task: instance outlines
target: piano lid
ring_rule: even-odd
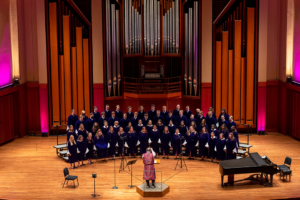
[[[262,159],[258,153],[251,153],[250,152],[249,157],[238,159],[226,160],[219,162],[220,167],[224,168],[222,169],[240,168],[258,167],[261,166],[267,166],[267,163]]]
[[[267,164],[263,159],[258,153],[250,153],[249,155],[254,161],[257,165],[258,166],[267,166]]]

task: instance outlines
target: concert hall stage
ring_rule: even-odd
[[[74,169],[69,169],[71,175],[77,175],[79,178],[79,186],[73,187],[73,181],[63,188],[61,187],[64,181],[63,172],[63,168],[71,166],[56,155],[53,147],[56,143],[56,137],[51,136],[46,138],[38,137],[26,137],[19,139],[13,141],[0,147],[1,162],[0,163],[0,199],[92,199],[91,195],[94,191],[94,181],[91,174],[95,173],[99,176],[96,179],[96,193],[102,196],[97,199],[120,199],[125,200],[142,199],[143,197],[136,192],[136,188],[129,189],[130,179],[130,174],[125,171],[118,173],[121,159],[115,159],[116,179],[117,190],[111,189],[114,185],[114,161],[104,161],[96,162],[95,160],[93,165],[87,165]],[[172,155],[170,159],[161,159],[161,163],[155,165],[156,171],[162,171],[162,180],[166,185],[170,186],[170,191],[163,198],[170,199],[273,199],[299,197],[300,175],[300,160],[296,159],[300,150],[300,142],[290,137],[277,133],[268,133],[268,135],[262,136],[254,135],[250,136],[250,142],[253,146],[250,152],[257,152],[261,155],[267,155],[272,161],[278,165],[283,164],[285,157],[289,156],[293,159],[291,168],[294,172],[290,182],[281,182],[279,175],[274,175],[273,187],[265,187],[255,182],[251,182],[245,181],[225,188],[221,188],[221,177],[219,171],[219,164],[196,160],[185,160],[189,171],[181,170],[173,171],[177,162]],[[133,185],[138,185],[142,184],[143,172],[143,166],[142,159],[139,157],[137,162],[133,167]],[[235,179],[246,178],[247,174],[235,175]],[[65,142],[66,137],[60,136],[59,143]],[[240,135],[240,141],[245,141],[247,137]],[[157,178],[156,182],[161,182]]]

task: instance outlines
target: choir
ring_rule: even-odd
[[[71,114],[68,118],[67,134],[68,154],[71,168],[75,168],[75,162],[78,162],[78,166],[82,165],[85,156],[89,164],[91,164],[96,152],[97,158],[105,158],[114,159],[117,148],[120,158],[124,153],[125,147],[129,157],[138,155],[138,147],[140,155],[146,152],[147,147],[151,146],[156,153],[157,159],[159,151],[163,156],[163,158],[169,159],[170,151],[171,147],[176,158],[181,155],[182,147],[185,146],[185,154],[191,159],[196,159],[197,149],[199,149],[199,156],[201,161],[208,158],[213,162],[228,159],[235,159],[239,142],[238,132],[233,117],[228,115],[223,108],[217,120],[213,107],[210,107],[206,117],[203,116],[203,111],[196,109],[195,115],[187,105],[185,111],[180,109],[180,104],[176,105],[176,109],[167,111],[166,105],[162,107],[162,111],[156,109],[153,103],[148,113],[144,112],[144,107],[140,106],[138,112],[132,112],[132,108],[130,105],[126,114],[122,112],[118,104],[115,111],[110,111],[110,106],[106,105],[104,111],[100,114],[95,106],[93,112],[87,118],[84,109],[78,118],[73,108]]]

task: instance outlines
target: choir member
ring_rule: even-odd
[[[175,133],[175,129],[176,129],[175,125],[174,125],[172,120],[170,120],[169,123],[168,128],[172,138],[174,134]]]
[[[105,118],[108,119],[111,117],[111,113],[109,104],[106,104],[105,109],[104,113],[105,111]]]
[[[146,112],[145,114],[144,107],[142,106],[143,105],[139,106],[138,118],[143,120],[144,119]],[[144,121],[143,122],[143,124],[145,124]]]
[[[223,133],[221,133],[220,132],[219,137],[216,142],[216,146],[215,150],[217,154],[217,161],[225,160],[226,158],[226,152],[224,150],[226,143],[226,139],[224,137]]]
[[[185,115],[187,119],[190,119],[191,114],[192,116],[192,111],[191,111],[189,106],[187,104],[186,109],[183,114],[184,114],[184,117]]]
[[[215,115],[213,107],[210,107],[208,111],[211,111],[212,112],[212,116],[216,119],[214,120],[217,120],[216,113]],[[208,116],[208,112],[206,115],[206,119]]]
[[[124,136],[125,138],[127,135],[124,131],[124,130],[121,126],[118,133],[118,148],[119,156],[121,157],[123,153],[126,153],[122,151],[124,150],[123,149],[125,140]]]
[[[176,106],[176,109],[173,110],[173,115],[176,119],[177,116],[179,116],[180,106],[178,103]]]
[[[67,142],[66,142],[67,144],[70,139],[70,136],[73,135],[75,139],[76,137],[76,133],[74,132],[74,128],[71,124],[67,133]]]
[[[87,153],[86,151],[86,157],[88,160],[88,164],[92,164],[93,163],[92,161],[94,154],[94,142],[92,137],[92,133],[90,133],[89,132],[88,137],[85,142],[85,146],[87,150],[86,149]]]
[[[165,126],[164,125],[161,120],[158,120],[157,125],[156,123],[157,127],[158,131],[159,129],[161,136],[164,129]]]
[[[126,140],[128,148],[130,149],[128,151],[129,155],[129,159],[133,153],[134,156],[136,156],[137,150],[137,138],[138,138],[137,134],[134,130],[132,126],[131,126],[127,134],[127,140]]]
[[[77,144],[79,152],[78,155],[78,167],[81,167],[79,166],[83,165],[84,157],[85,151],[86,153],[85,141],[83,136],[81,135],[78,136]],[[81,161],[81,165],[80,164]]]
[[[83,120],[86,124],[86,122],[88,118],[86,115],[85,110],[83,110],[82,109],[81,114],[83,116]]]
[[[176,121],[175,117],[172,115],[172,111],[171,110],[168,112],[168,116],[166,116],[164,122],[166,123],[164,123],[166,127],[168,125],[170,120],[172,120],[174,123]]]
[[[123,117],[123,113],[120,109],[120,106],[118,105],[116,105],[116,109],[115,113],[116,119],[117,117],[120,121]]]
[[[141,132],[143,126],[144,127],[143,123],[142,125],[142,121],[140,118],[138,122],[138,123],[135,128],[136,132],[139,132],[137,133]]]
[[[107,156],[107,145],[105,137],[102,132],[101,129],[98,129],[96,134],[94,138],[95,146],[97,150],[97,155],[99,159],[104,158],[108,157]]]
[[[228,134],[230,135],[229,136],[226,142],[226,144],[224,148],[225,148],[225,151],[227,155],[227,160],[234,159],[236,159],[236,153],[238,152],[238,148],[236,138],[235,140],[234,136],[232,132]]]
[[[165,126],[163,130],[163,132],[161,136],[161,149],[163,156],[163,160],[167,154],[167,159],[169,159],[169,151],[171,143],[171,140],[172,138],[167,126]]]
[[[221,133],[223,133],[225,139],[227,139],[229,134],[229,132],[226,125],[224,124],[220,127],[219,131],[219,135]]]
[[[113,110],[111,113],[111,116],[108,120],[108,124],[109,126],[113,126],[117,120],[118,121],[120,120],[115,116],[115,112]]]
[[[181,139],[182,135],[180,133],[178,127],[175,131],[175,133],[172,138],[172,143],[173,151],[175,155],[175,159],[177,159],[177,156],[181,154],[181,146],[182,144]]]
[[[229,120],[227,124],[228,131],[229,129],[230,131],[232,126],[236,127],[236,124],[233,119],[233,118],[232,114],[229,118]]]
[[[206,127],[204,126],[203,126],[200,132],[199,141],[199,156],[202,158],[199,160],[203,160],[205,159],[206,161],[208,154],[208,147],[209,135]]]
[[[86,125],[84,121],[83,122],[83,117],[84,116],[80,115],[78,120],[75,124],[75,130],[76,134],[78,131],[78,127],[79,129],[80,124],[83,124],[85,128],[86,126]]]
[[[184,138],[186,136],[187,128],[186,124],[185,126],[183,119],[180,123],[179,127],[178,128],[180,133]]]
[[[195,120],[196,118],[197,120],[197,117],[199,114],[201,110],[198,108],[196,108]]]
[[[142,122],[144,125],[148,124],[148,123],[150,119],[149,120],[148,115],[146,112],[144,115],[144,118],[142,118]],[[140,117],[140,119],[141,119],[141,118]],[[152,120],[151,121],[152,123]]]
[[[183,114],[183,110],[181,110],[180,109],[179,114],[176,118],[176,127],[178,127],[181,121],[184,120],[185,124],[187,124],[187,119]],[[174,112],[173,113],[174,115]]]
[[[187,126],[189,127],[190,126],[192,121],[196,122],[196,125],[199,127],[197,123],[196,119],[195,119],[193,114],[192,113],[188,119],[187,117]]]
[[[109,130],[108,122],[106,121],[104,121],[103,127],[101,127],[102,132],[106,138],[106,135]]]
[[[88,131],[86,130],[85,129],[83,125],[84,124],[80,124],[77,135],[80,136],[78,135],[82,135],[83,139],[84,142],[87,137],[87,135]],[[75,136],[75,140],[77,140],[77,136]]]
[[[119,123],[120,122],[116,121],[115,120],[113,128],[114,132],[118,133],[119,131],[120,125],[119,127]]]
[[[125,128],[125,132],[129,133],[127,132],[129,131],[131,127],[134,129],[134,127],[132,127],[132,123],[130,122],[128,122],[128,126]]]
[[[148,111],[148,116],[150,120],[151,118],[152,122],[155,115],[156,115],[155,106],[154,104],[151,105],[151,109],[152,110]]]
[[[89,117],[86,121],[86,130],[89,132],[91,132],[91,130],[93,126],[94,123],[99,121],[94,118],[94,113],[90,113],[90,119]]]
[[[75,113],[75,109],[72,109],[71,112],[71,114],[68,118],[67,127],[67,131],[69,128],[71,124],[74,128],[75,127],[75,123],[78,121],[78,117]]]
[[[211,115],[213,115],[212,111],[209,111],[206,118],[206,122],[208,127],[211,128],[211,127],[214,123],[215,126],[216,122],[216,119]]]
[[[199,110],[201,111],[199,112],[197,118],[196,119],[196,123],[198,127],[200,127],[201,121],[206,118],[203,116],[203,111]]]
[[[153,120],[153,124],[157,124],[157,122],[159,119],[163,122],[161,123],[164,123],[164,119],[163,116],[160,115],[161,111],[160,113],[160,110],[156,110],[156,116],[154,116]]]
[[[219,127],[220,127],[224,124],[225,124],[227,128],[228,125],[228,123],[225,119],[225,116],[223,115],[221,115],[221,120],[219,122]]]
[[[197,152],[197,151],[195,147],[196,143],[197,145],[198,138],[198,134],[195,130],[193,126],[190,126],[188,131],[187,131],[185,143],[186,143],[186,153],[189,157],[190,160],[192,156],[193,158],[194,160]]]
[[[166,106],[162,106],[162,110],[160,114],[162,116],[164,120],[163,119],[163,122],[168,115],[168,112]]]
[[[96,134],[96,133],[98,130],[99,129],[100,129],[99,125],[96,121],[93,125],[91,132],[92,134],[92,138],[94,138]]]
[[[132,112],[132,107],[130,106],[128,106],[127,118],[131,120],[134,116],[134,114]]]
[[[151,146],[155,152],[157,152],[156,156],[157,156],[158,159],[159,148],[160,138],[160,134],[159,130],[158,130],[156,125],[153,125],[153,129],[149,132],[147,133],[150,133],[150,137],[149,135],[151,142]]]
[[[226,121],[228,122],[229,120],[229,116],[226,112],[226,109],[222,108],[221,111],[221,115],[220,113],[218,120],[220,124],[221,120],[221,116],[224,115]]]
[[[216,147],[217,137],[216,137],[214,132],[211,132],[210,135],[208,144],[209,148],[209,155],[211,159],[211,161],[212,163],[214,158],[216,161],[216,154],[215,149]]]
[[[77,156],[78,151],[77,144],[73,135],[71,135],[69,140],[68,143],[68,150],[67,155],[68,153],[68,159],[72,170],[73,169],[75,168],[75,162],[79,161],[78,160],[78,154]]]
[[[117,132],[115,132],[113,127],[111,125],[109,128],[108,134],[107,132],[106,139],[107,143],[109,143],[108,154],[110,160],[113,159],[114,159],[116,146],[117,142]]]
[[[103,127],[104,125],[104,121],[107,121],[109,119],[105,118],[105,112],[103,112],[102,111],[101,116],[98,120],[99,127]]]
[[[219,132],[216,128],[216,125],[214,124],[211,125],[211,131],[210,129],[209,133],[214,132],[215,136],[218,138],[219,138]]]
[[[152,131],[153,127],[152,120],[149,120],[147,125],[146,126],[147,132],[150,133]]]
[[[208,126],[207,126],[205,118],[203,118],[200,124],[199,130],[200,129],[201,131],[204,126],[208,131]]]
[[[146,154],[146,149],[148,146],[148,141],[149,137],[146,127],[143,127],[141,131],[140,133],[139,131],[138,141],[139,139],[140,145],[140,152],[142,156],[145,152]]]
[[[98,122],[99,118],[100,118],[100,114],[97,110],[97,106],[94,106],[93,109],[94,110],[93,113],[94,117],[96,122]]]
[[[232,128],[230,129],[234,136],[234,137],[237,141],[237,145],[239,148],[239,138],[237,130],[237,129],[234,125],[230,127]]]
[[[190,126],[194,126],[193,127],[196,132],[200,132],[201,128],[201,127],[202,126],[198,127],[197,126],[195,122],[196,121],[192,121],[190,125]]]
[[[138,115],[138,113],[136,112],[134,112],[134,116],[135,117],[131,118],[132,126],[135,127],[137,126],[139,120]]]
[[[127,118],[127,114],[125,113],[124,112],[123,117],[120,121],[120,127],[122,127],[125,131],[126,126],[127,127],[130,120]]]

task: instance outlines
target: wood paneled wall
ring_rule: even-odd
[[[258,21],[258,1],[244,0],[232,0],[225,8],[213,24],[213,66],[214,99],[213,99],[217,114],[221,113],[221,108],[225,108],[229,115],[233,115],[236,123],[248,124],[255,125],[256,121],[257,84],[257,46],[258,41],[257,37]]]
[[[85,110],[87,114],[91,111],[91,107],[93,99],[92,85],[91,42],[91,25],[74,3],[72,0],[46,0],[47,39],[48,61],[48,72],[50,83],[49,82],[50,113],[50,126],[53,126],[67,123],[67,119],[72,109],[75,109],[77,114],[81,113],[82,110]]]

